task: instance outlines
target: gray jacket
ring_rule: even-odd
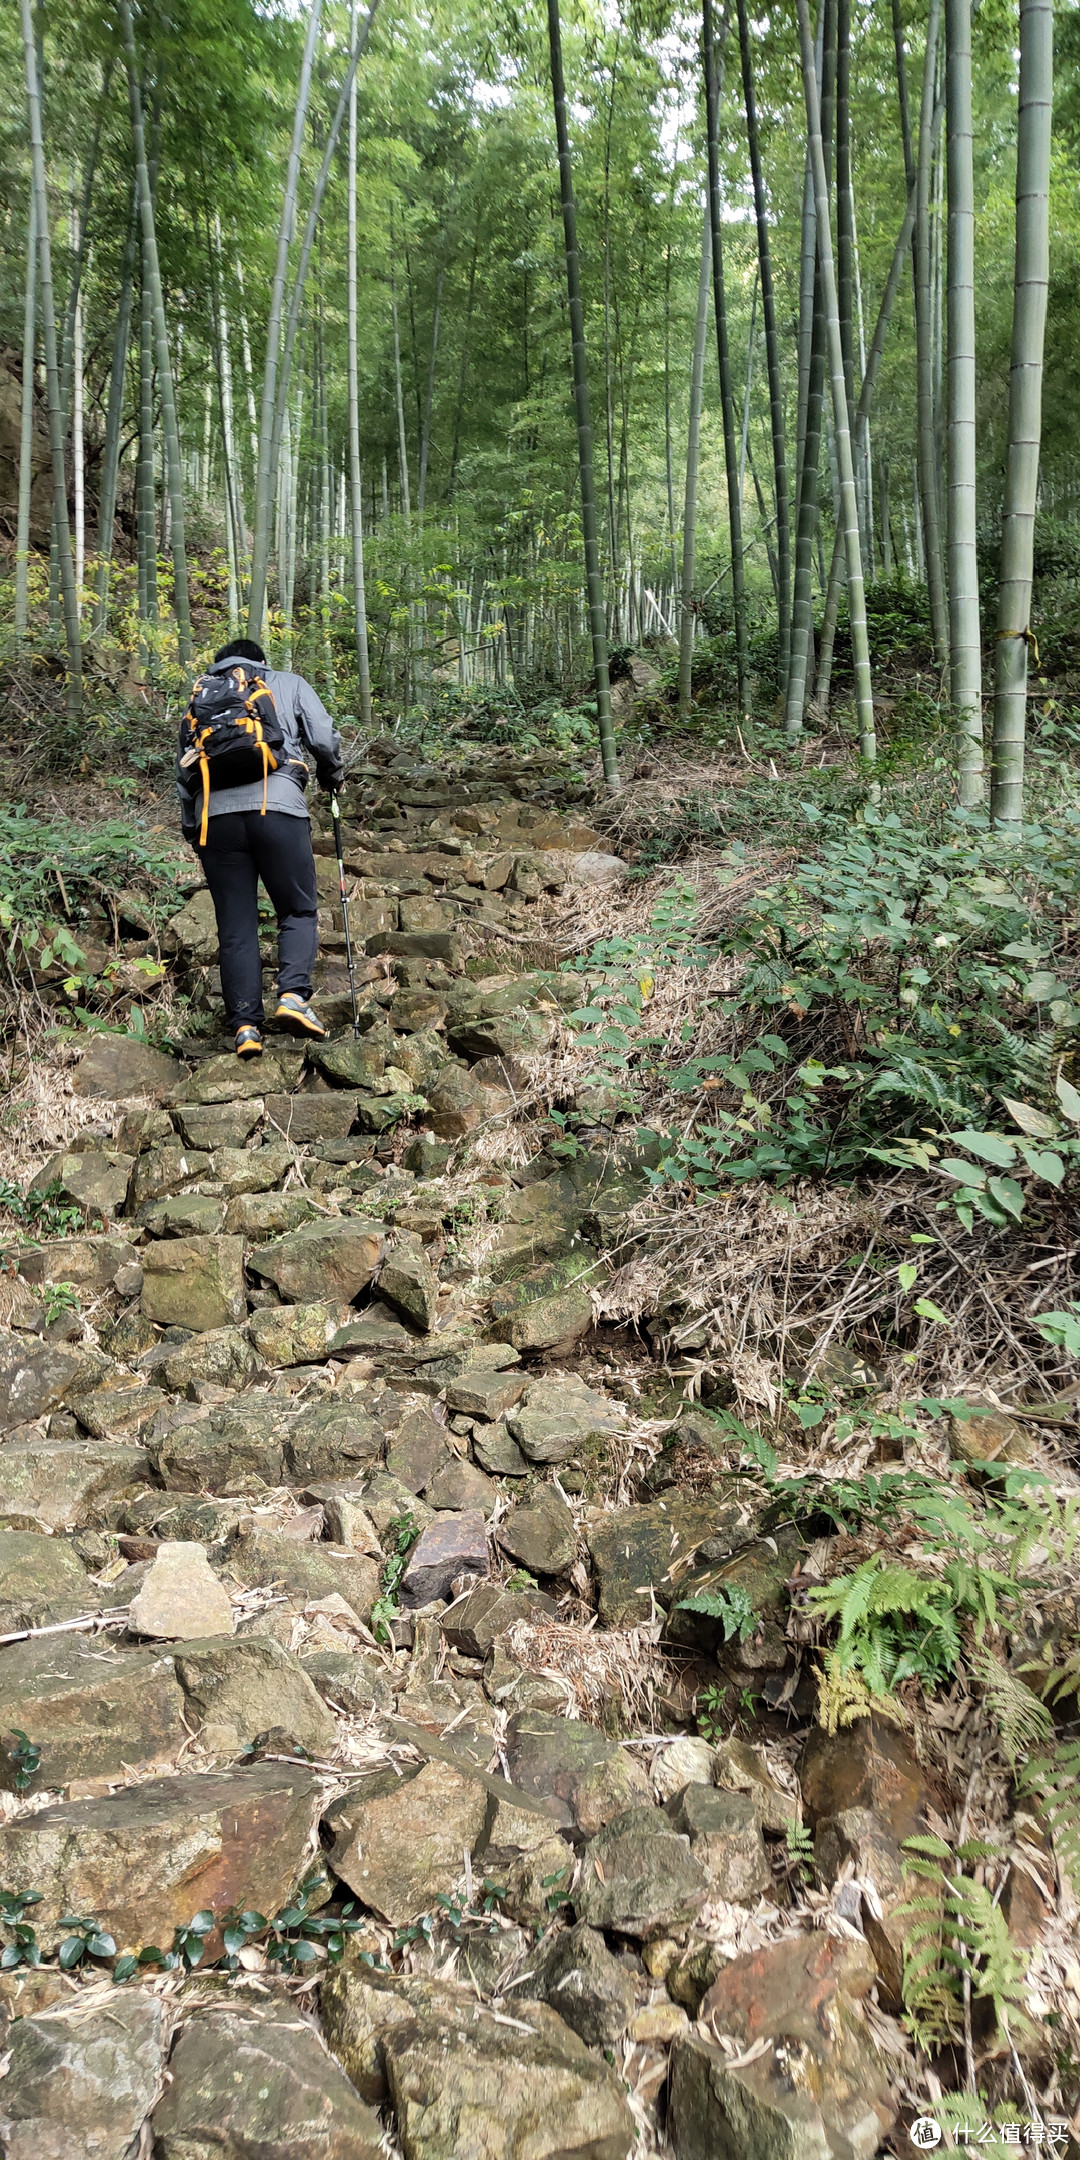
[[[340,784],[342,769],[341,741],[333,720],[310,684],[300,675],[263,666],[257,670],[272,693],[285,740],[285,762],[267,778],[266,809],[308,819],[309,814],[304,794],[313,762],[319,786],[331,788]],[[261,779],[243,785],[212,790],[209,800],[209,816],[263,809],[263,785]],[[194,779],[177,767],[176,783],[184,835],[190,839],[198,828],[201,796],[197,773]],[[225,672],[236,663],[232,655],[204,672]]]

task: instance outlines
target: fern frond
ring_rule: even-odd
[[[875,1715],[897,1726],[903,1726],[907,1721],[901,1705],[889,1695],[873,1693],[865,1677],[852,1667],[843,1665],[835,1653],[830,1653],[818,1675],[817,1719],[827,1732],[834,1735],[840,1727],[848,1727],[860,1719]]]
[[[1080,1741],[1061,1742],[1050,1755],[1029,1759],[1017,1777],[1017,1790],[1032,1800],[1052,1839],[1059,1867],[1068,1878],[1076,1894],[1080,1897]]]
[[[969,1969],[975,1997],[992,2003],[997,2026],[1006,2037],[1029,2024],[1024,2002],[1026,1955],[1013,1940],[1000,1907],[985,1884],[960,1874],[947,1882],[948,1912],[957,1959]]]
[[[974,1879],[964,1868],[1000,1854],[983,1840],[970,1840],[955,1851],[940,1837],[929,1835],[904,1840],[907,1870],[918,1879],[917,1893],[898,1907],[896,1917],[905,1921],[902,1991],[906,2022],[918,2045],[927,2052],[948,2043],[961,2030],[965,1987],[968,1983],[975,1997],[991,2002],[998,2027],[1007,2035],[1028,2023],[1024,2002],[1025,1956],[1011,1938],[1001,1909],[984,1882]]]
[[[972,1672],[983,1688],[987,1705],[998,1728],[1005,1753],[1013,1769],[1037,1747],[1044,1745],[1052,1737],[1053,1723],[1043,1701],[988,1648],[979,1648],[972,1658]],[[1080,1686],[1079,1670],[1076,1683]]]
[[[1063,1665],[1057,1666],[1038,1659],[1025,1664],[1020,1670],[1037,1678],[1037,1691],[1044,1702],[1058,1706],[1070,1695],[1080,1703],[1080,1650],[1074,1649],[1067,1656]]]

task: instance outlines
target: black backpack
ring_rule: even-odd
[[[202,814],[199,845],[206,844],[210,789],[248,784],[254,779],[263,779],[263,815],[266,808],[266,784],[269,773],[278,769],[285,749],[285,740],[272,693],[260,674],[240,659],[226,670],[216,670],[195,680],[188,708],[180,724],[178,760],[182,773],[199,768],[202,788]]]

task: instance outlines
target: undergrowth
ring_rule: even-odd
[[[657,1181],[708,1195],[726,1182],[847,1179],[900,1165],[928,1176],[968,1229],[974,1209],[1001,1226],[1033,1200],[1045,1211],[1071,1199],[1077,1160],[1080,1095],[1066,1076],[1080,1029],[1077,967],[1071,951],[1080,863],[1080,818],[1070,811],[1052,825],[1029,829],[1014,856],[958,812],[938,835],[868,806],[857,830],[827,819],[819,853],[747,897],[711,928],[708,914],[745,867],[737,849],[703,886],[676,885],[660,900],[644,937],[606,940],[579,963],[589,991],[570,1021],[604,1079],[622,1088],[643,1121],[667,1110]],[[658,973],[672,967],[700,973],[726,960],[738,971],[734,989],[700,997],[676,1044],[652,1025]]]

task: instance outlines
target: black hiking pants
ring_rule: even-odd
[[[295,991],[310,999],[318,941],[316,877],[309,820],[280,812],[255,810],[211,815],[206,844],[196,848],[214,904],[218,930],[222,992],[230,1031],[245,1024],[264,1025],[257,889],[261,878],[278,920],[278,995]]]

